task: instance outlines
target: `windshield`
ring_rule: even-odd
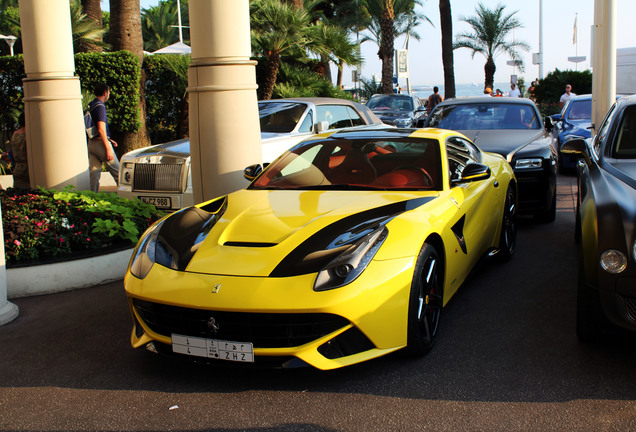
[[[414,109],[412,99],[408,96],[401,96],[381,95],[372,97],[366,104],[368,107],[374,111],[413,111]]]
[[[258,102],[259,110],[260,124],[261,132],[280,133],[288,133],[293,131],[301,117],[307,108],[306,104],[295,102],[278,102],[273,101],[269,102]]]
[[[592,101],[590,100],[583,100],[579,101],[571,101],[570,105],[571,105],[568,117],[571,120],[586,120],[591,121]]]
[[[293,148],[268,167],[264,172],[249,188],[253,189],[309,189],[332,190],[358,190],[362,189],[377,190],[441,190],[441,177],[439,143],[436,139],[396,138],[390,140],[382,139],[328,139],[303,143]]]
[[[427,126],[453,130],[489,130],[506,129],[510,130],[527,129],[540,129],[540,123],[533,108],[528,105],[505,103],[474,103],[465,104],[438,106],[428,119]]]

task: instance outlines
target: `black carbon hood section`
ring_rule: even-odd
[[[210,231],[222,216],[227,208],[227,198],[225,197],[214,201],[200,208],[193,206],[180,210],[165,220],[162,226],[157,239],[157,254],[161,254],[164,262],[171,262],[174,269],[184,271],[201,244]]]
[[[318,272],[336,256],[342,252],[341,246],[352,243],[388,222],[395,217],[402,213],[419,207],[434,199],[434,197],[426,197],[399,202],[375,208],[351,215],[331,224],[315,233],[298,246],[279,263],[271,273],[269,277],[286,277]],[[325,251],[320,258],[308,260],[305,258],[310,254],[318,251]]]

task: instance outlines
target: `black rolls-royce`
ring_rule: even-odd
[[[500,154],[506,158],[512,167],[518,182],[518,213],[532,215],[541,222],[552,222],[556,216],[556,180],[558,156],[555,139],[551,132],[553,124],[550,118],[546,118],[545,125],[534,102],[529,99],[504,97],[469,97],[443,101],[437,106],[427,119],[425,126],[454,130],[464,134],[474,142],[481,150]]]

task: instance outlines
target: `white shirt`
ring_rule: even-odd
[[[576,94],[572,92],[569,93],[569,94],[566,92],[561,96],[560,101],[561,104],[565,104],[568,100],[576,96]]]
[[[521,96],[520,92],[518,88],[514,88],[516,89],[511,89],[511,90],[508,95],[510,97],[521,97]]]

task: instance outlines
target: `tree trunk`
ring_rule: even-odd
[[[445,99],[455,98],[456,94],[454,72],[454,57],[452,45],[453,41],[452,18],[450,0],[439,0],[442,53],[442,57],[444,72],[444,81]]]
[[[266,69],[266,76],[264,82],[262,96],[263,100],[267,100],[271,99],[273,93],[273,89],[277,79],[277,76],[280,63],[280,53],[276,51],[272,51],[269,55],[268,59],[268,63]]]
[[[494,80],[494,75],[496,70],[496,66],[494,60],[492,56],[489,56],[486,63],[484,67],[485,77],[485,87],[489,87],[493,90]]]
[[[343,76],[343,68],[344,62],[341,60],[339,60],[337,67],[337,86],[339,89],[342,88]]]
[[[322,66],[322,77],[332,83],[332,81],[330,63],[329,57],[325,55],[321,55],[320,62]]]
[[[304,1],[302,0],[286,0],[286,3],[291,4],[289,5],[293,6],[297,9],[302,10],[304,9]]]
[[[394,50],[394,36],[395,32],[394,27],[394,21],[395,17],[392,0],[383,0],[384,4],[384,8],[382,12],[381,23],[382,40],[379,54],[382,61],[382,89],[383,93],[393,93],[393,72]]]
[[[132,52],[139,60],[140,68],[143,61],[143,40],[141,27],[140,6],[140,0],[110,0],[110,29],[109,34],[113,51],[124,50]],[[145,85],[145,74],[142,67],[141,75],[140,90],[139,112],[141,123],[140,131],[134,132],[124,132],[123,137],[116,152],[120,155],[132,150],[150,145],[150,140],[147,131],[145,121],[146,116],[144,83]]]
[[[87,18],[97,23],[100,27],[103,25],[102,18],[102,12],[101,7],[100,0],[81,0],[82,9]],[[85,41],[80,41],[79,46],[79,52],[101,52],[102,48],[92,43]],[[98,40],[102,41],[101,36]]]

